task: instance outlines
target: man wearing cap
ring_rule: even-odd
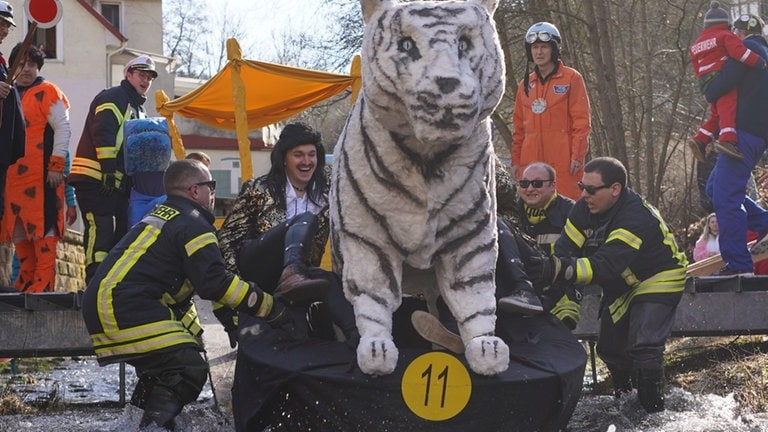
[[[72,166],[69,183],[74,185],[84,224],[84,241],[86,257],[86,283],[92,278],[99,263],[103,261],[109,251],[127,231],[127,213],[130,185],[130,179],[124,172],[123,137],[123,126],[126,120],[147,117],[143,105],[146,100],[146,94],[157,75],[154,62],[150,57],[142,54],[129,62],[124,67],[124,78],[119,85],[101,91],[92,101]]]
[[[762,208],[745,193],[747,183],[754,168],[766,149],[766,139],[768,135],[768,109],[764,103],[768,98],[768,71],[747,67],[736,60],[728,60],[721,72],[721,79],[711,84],[704,94],[709,102],[736,88],[738,92],[735,123],[738,136],[738,148],[745,158],[738,160],[718,154],[717,160],[707,183],[706,191],[713,204],[720,229],[719,243],[721,255],[726,265],[719,274],[751,274],[754,268],[750,252],[747,247],[747,230],[760,233],[760,240],[751,250],[752,254],[758,254],[768,247],[768,211]],[[764,59],[768,59],[768,43],[762,35],[764,23],[759,16],[744,14],[734,21],[735,34],[742,39],[744,46]]]
[[[26,138],[24,118],[18,94],[14,88],[6,82],[9,74],[7,62],[0,52],[0,98],[2,102],[0,106],[0,143],[4,144],[0,146],[0,219],[3,215],[6,175],[9,166],[24,155]],[[13,19],[13,7],[5,1],[0,1],[0,43],[2,43],[16,24]]]

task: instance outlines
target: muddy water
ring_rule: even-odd
[[[52,431],[69,432],[135,432],[142,412],[131,406],[119,407],[115,404],[119,398],[119,375],[117,365],[100,368],[92,357],[79,360],[66,360],[53,371],[36,374],[26,380],[34,383],[13,384],[15,390],[30,400],[48,397],[53,389],[57,389],[65,409],[36,415],[12,415],[0,416],[0,432]],[[665,412],[649,415],[642,410],[633,393],[617,401],[612,396],[593,396],[586,393],[579,403],[569,425],[571,432],[611,431],[616,432],[768,432],[768,412],[755,415],[740,414],[733,396],[695,395],[673,387],[667,393],[667,408]],[[232,420],[225,417],[216,409],[210,387],[206,386],[198,401],[187,406],[177,420],[177,430],[184,432],[234,432]],[[128,395],[135,384],[135,376],[130,365],[126,370]],[[106,408],[94,407],[94,402],[109,402]],[[2,375],[0,381],[4,385],[8,380],[8,376]]]

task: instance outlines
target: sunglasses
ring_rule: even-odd
[[[525,39],[527,43],[531,44],[537,41],[545,42],[549,42],[553,37],[549,32],[543,31],[537,32],[531,32],[526,34]]]
[[[544,186],[545,182],[551,182],[554,180],[551,179],[547,180],[521,180],[518,182],[521,188],[524,189],[529,188],[527,187],[532,186],[535,188],[541,188]]]
[[[216,187],[216,180],[211,180],[207,181],[195,183],[195,185],[200,186],[207,186],[211,191],[215,191]]]
[[[580,190],[585,191],[588,193],[586,194],[593,195],[595,194],[601,189],[611,188],[611,185],[606,184],[598,186],[588,185],[583,184],[580,180],[577,184]]]

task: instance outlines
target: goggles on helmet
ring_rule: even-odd
[[[526,43],[532,44],[538,40],[542,42],[548,42],[553,39],[553,35],[546,31],[540,31],[536,32],[530,32],[526,34],[525,39]]]

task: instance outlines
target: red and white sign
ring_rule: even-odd
[[[26,0],[24,5],[27,17],[32,21],[36,22],[38,27],[44,29],[53,27],[58,23],[62,16],[63,8],[60,0]]]

